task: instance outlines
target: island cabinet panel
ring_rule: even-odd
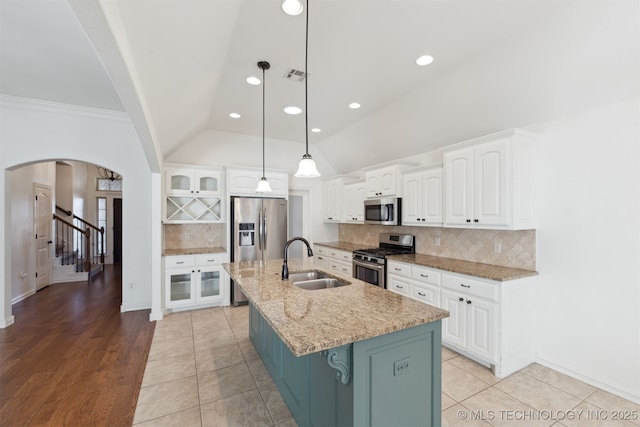
[[[437,321],[296,358],[252,303],[249,303],[249,336],[251,340],[288,407],[299,426],[345,426],[440,425],[441,387],[441,321]]]
[[[353,355],[354,407],[354,426],[374,426],[413,425],[437,426],[441,425],[441,322],[437,321],[371,339],[354,343]]]

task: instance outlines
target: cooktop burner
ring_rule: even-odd
[[[380,233],[380,245],[376,248],[370,248],[358,249],[353,252],[356,259],[363,259],[367,260],[371,257],[376,257],[381,260],[390,255],[407,254],[415,253],[415,240],[413,235],[404,235],[385,233]]]

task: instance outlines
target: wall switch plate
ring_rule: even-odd
[[[410,365],[410,358],[407,358],[394,362],[394,376],[396,376],[400,375],[409,371]]]
[[[494,252],[497,253],[501,253],[501,243],[499,242],[495,243],[494,244]]]

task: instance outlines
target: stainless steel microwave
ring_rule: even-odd
[[[365,220],[364,221],[365,224],[389,225],[401,225],[401,198],[381,198],[379,199],[368,199],[364,201]]]

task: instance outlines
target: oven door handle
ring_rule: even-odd
[[[385,266],[383,265],[385,264],[374,264],[358,261],[354,259],[355,260],[352,260],[354,266],[360,266],[366,268],[373,269],[379,271],[384,271]]]

